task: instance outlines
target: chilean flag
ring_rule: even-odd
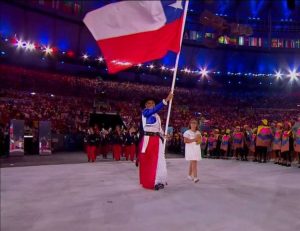
[[[109,4],[95,10],[88,12],[85,16],[83,20],[97,42],[105,59],[109,73],[115,73],[141,63],[161,58],[166,55],[168,51],[172,51],[176,53],[180,51],[181,32],[183,23],[184,7],[186,3],[182,0],[142,1],[122,1]]]

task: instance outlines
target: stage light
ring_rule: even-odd
[[[140,67],[138,68],[142,67],[142,65],[140,62],[138,65],[137,63],[137,67]]]
[[[33,51],[35,48],[34,44],[29,42],[27,42],[25,47],[27,51],[28,50]]]
[[[6,53],[3,51],[1,51],[1,55],[5,55]]]
[[[295,68],[294,70],[290,71],[289,72],[288,78],[289,77],[290,77],[292,81],[293,80],[296,79],[297,75]]]
[[[36,93],[34,92],[29,93],[32,95],[36,95]]]
[[[183,71],[186,73],[191,73],[191,70],[187,68],[186,67]]]
[[[276,71],[275,75],[277,79],[281,79],[282,75],[282,74],[279,70],[278,72]]]
[[[162,65],[161,70],[165,70],[166,68],[167,67],[163,66]]]
[[[202,77],[206,77],[208,74],[208,70],[207,72],[206,68],[202,68],[204,69],[200,69],[200,73]]]
[[[25,48],[28,49],[30,48],[30,44],[31,43],[27,42]]]
[[[85,60],[89,59],[88,58],[88,55],[87,54],[83,54],[82,58]]]
[[[23,41],[22,40],[18,40],[16,44],[17,46],[17,48],[21,48],[23,44]]]
[[[48,46],[44,48],[44,51],[46,55],[50,54],[49,55],[53,52],[52,48],[51,48]]]
[[[52,97],[55,97],[55,95],[53,94],[49,95]]]
[[[69,50],[70,51],[67,51],[66,55],[71,58],[72,58],[76,55],[75,54],[73,51]]]
[[[148,66],[150,67],[148,68],[153,69],[154,67],[154,65],[152,64]]]
[[[103,57],[98,57],[96,60],[100,62],[100,63],[103,62],[104,58],[103,60]]]

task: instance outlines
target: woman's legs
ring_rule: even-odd
[[[198,177],[197,176],[197,161],[195,160],[191,160],[189,164],[189,168],[188,179],[193,180],[195,183],[199,181]]]
[[[192,163],[192,161],[189,162],[189,167],[188,178],[191,179],[193,178]]]
[[[198,161],[194,160],[192,162],[192,171],[194,179],[194,181],[195,183],[199,181],[199,180],[197,176],[197,162]]]
[[[193,174],[194,178],[197,178],[197,161],[193,160],[195,161],[192,161],[193,165]]]

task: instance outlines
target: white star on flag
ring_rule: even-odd
[[[183,9],[182,2],[182,0],[177,0],[175,3],[168,5],[175,8],[176,9]]]

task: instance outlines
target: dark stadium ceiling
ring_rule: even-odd
[[[300,0],[190,0],[187,21],[187,27],[190,29],[201,29],[200,24],[200,16],[205,10],[210,12],[219,17],[221,17],[230,23],[237,23],[249,25],[253,28],[254,34],[259,33],[268,33],[269,31],[278,32],[288,32],[292,33],[286,36],[291,37],[300,37]],[[88,11],[116,1],[117,0],[103,0],[101,1],[83,1],[83,12],[82,16]],[[165,0],[171,2],[176,0]]]
[[[202,0],[191,0],[189,9],[197,13],[201,13],[205,9],[217,14],[221,14],[226,15],[231,18],[249,19],[247,17],[251,17],[263,19],[267,19],[270,12],[274,21],[287,18],[291,18],[296,21],[300,19],[300,1],[298,0],[291,1],[285,0]],[[292,3],[291,5],[287,2],[294,2],[294,8]]]
[[[295,22],[300,22],[300,0],[190,0],[189,7],[189,15],[196,14],[201,14],[204,10],[208,10],[216,14],[226,15],[225,17],[234,19],[238,18],[241,20],[248,20],[249,17],[254,18],[259,18],[262,20],[268,19],[270,13],[273,20],[279,21],[282,19],[291,19]],[[103,5],[113,2],[116,2],[116,0],[104,0],[100,1],[85,1],[84,4],[85,11]]]

